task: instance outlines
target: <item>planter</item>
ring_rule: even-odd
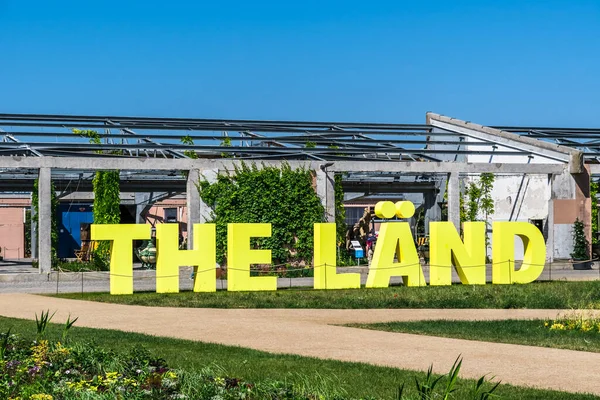
[[[582,261],[574,260],[573,263],[573,269],[576,270],[587,270],[591,269],[592,265],[592,262],[590,261]]]
[[[592,244],[592,252],[593,258],[600,258],[600,244]]]

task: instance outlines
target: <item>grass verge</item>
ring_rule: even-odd
[[[475,321],[434,320],[430,321],[422,321],[400,322],[367,324],[353,324],[348,326],[377,330],[463,339],[490,342],[516,344],[594,352],[600,352],[600,333],[596,332],[568,331],[564,330],[560,331],[550,330],[544,326],[544,320],[521,320]]]
[[[121,351],[127,351],[134,347],[143,346],[157,356],[163,357],[172,367],[191,371],[198,370],[206,366],[214,366],[223,370],[229,375],[255,382],[273,380],[292,382],[309,387],[318,388],[321,392],[342,391],[349,397],[361,397],[372,396],[376,398],[387,399],[395,398],[398,386],[405,381],[410,394],[414,394],[414,381],[425,377],[425,373],[361,364],[319,359],[290,355],[280,355],[236,347],[151,336],[118,331],[73,327],[70,332],[71,341],[93,342],[99,347]],[[584,400],[600,398],[596,396],[519,387],[502,384],[496,393],[505,399]],[[36,331],[36,326],[34,321],[0,317],[0,331],[12,330],[33,337]],[[47,336],[59,337],[62,332],[62,325],[48,324]],[[461,380],[465,388],[469,389],[475,382],[471,380]],[[456,392],[456,398],[461,398],[461,392]]]
[[[135,305],[173,307],[212,308],[310,308],[333,309],[386,308],[496,308],[501,309],[516,308],[561,309],[584,308],[600,308],[600,281],[576,282],[553,281],[555,282],[536,282],[524,285],[493,285],[471,286],[458,284],[450,286],[407,287],[401,286],[379,289],[325,290],[302,289],[298,288],[281,290],[270,292],[235,292],[219,291],[215,293],[203,293],[183,292],[176,294],[162,294],[143,292],[127,295],[112,296],[107,293],[87,293],[59,294],[58,297]]]

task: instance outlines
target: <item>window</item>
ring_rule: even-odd
[[[164,222],[169,223],[173,223],[177,222],[177,213],[178,209],[176,208],[165,208],[164,211]]]

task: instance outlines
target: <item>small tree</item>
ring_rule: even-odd
[[[573,252],[570,254],[572,259],[578,261],[589,260],[589,242],[585,235],[584,226],[583,222],[577,219],[573,225]]]

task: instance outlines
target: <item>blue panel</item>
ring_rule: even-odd
[[[355,249],[355,257],[358,258],[362,258],[364,257],[364,253],[363,249]]]
[[[81,243],[80,230],[82,224],[89,224],[93,222],[93,216],[92,209],[90,204],[60,204],[58,211],[58,223],[59,235],[58,258],[71,258],[75,257],[74,251],[80,248]]]

